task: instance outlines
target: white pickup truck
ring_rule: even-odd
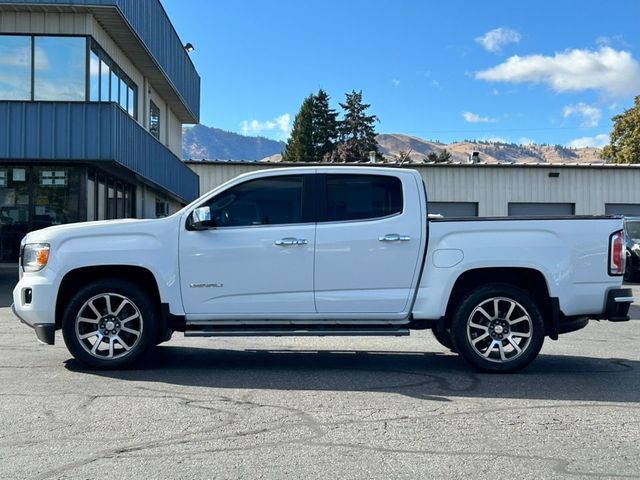
[[[625,241],[621,217],[435,219],[428,216],[426,188],[419,173],[408,169],[327,166],[267,170],[243,175],[220,186],[168,218],[153,220],[119,220],[57,226],[29,233],[22,242],[19,282],[13,293],[15,315],[35,329],[39,341],[53,345],[56,330],[61,328],[67,348],[77,359],[94,368],[118,368],[132,364],[176,331],[192,336],[408,335],[410,330],[432,329],[437,340],[483,371],[509,372],[523,368],[537,356],[545,338],[584,328],[590,319],[627,320],[632,290],[621,288],[625,264]]]

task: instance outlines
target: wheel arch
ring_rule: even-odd
[[[455,309],[469,292],[479,286],[491,283],[501,283],[508,284],[529,292],[539,308],[544,320],[546,333],[548,335],[554,331],[554,306],[545,276],[541,271],[532,268],[522,267],[489,267],[469,270],[462,273],[456,280],[451,291],[447,305],[444,319],[445,325],[449,326]]]
[[[65,274],[60,284],[56,300],[55,315],[55,321],[56,329],[61,328],[64,311],[68,303],[77,291],[79,285],[85,286],[89,281],[108,279],[126,280],[135,283],[146,291],[160,310],[161,299],[157,281],[155,275],[145,267],[126,265],[100,265],[98,266],[90,266],[77,268],[70,271]]]

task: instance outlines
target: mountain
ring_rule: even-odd
[[[466,140],[449,144],[445,144],[438,141],[429,141],[417,137],[400,134],[378,134],[377,139],[380,151],[388,162],[398,162],[403,153],[409,153],[409,163],[422,163],[428,161],[428,155],[432,153],[439,155],[445,148],[450,153],[452,162],[468,162],[470,154],[475,151],[479,152],[479,162],[489,163],[602,163],[600,156],[601,150],[596,148],[569,148],[558,145],[527,145],[479,140]],[[284,149],[285,143],[261,137],[245,136],[216,128],[212,128],[201,125],[183,128],[183,158],[197,160],[220,160],[281,162],[281,153]]]
[[[377,138],[380,151],[388,161],[399,160],[402,152],[408,152],[411,163],[420,163],[428,161],[427,156],[431,153],[439,154],[446,148],[450,153],[452,162],[468,162],[470,154],[475,151],[479,152],[479,161],[486,163],[602,163],[603,161],[600,157],[601,149],[589,147],[583,148],[569,148],[559,145],[539,145],[535,144],[525,145],[501,142],[470,140],[446,144],[435,141],[429,141],[416,137],[399,134],[379,134]]]
[[[183,144],[182,155],[184,159],[201,160],[221,160],[256,161],[272,155],[279,154],[283,151],[285,143],[261,137],[255,137],[245,136],[220,129],[207,127],[203,125],[198,125],[191,127],[183,128]]]

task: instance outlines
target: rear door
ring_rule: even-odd
[[[416,178],[411,173],[399,172],[395,174],[330,173],[319,175],[320,211],[316,230],[315,281],[315,302],[318,313],[401,313],[407,311],[418,276],[423,249],[423,231],[427,213],[423,211]]]

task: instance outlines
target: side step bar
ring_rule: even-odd
[[[385,328],[376,328],[376,326],[368,328],[290,328],[226,328],[188,329],[184,332],[185,337],[245,337],[268,336],[278,337],[289,336],[394,336],[409,336],[409,329]]]

